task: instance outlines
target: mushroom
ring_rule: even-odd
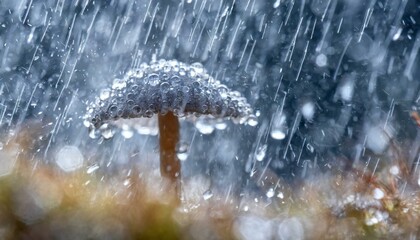
[[[176,154],[176,149],[179,139],[179,117],[197,117],[201,115],[208,115],[213,118],[231,119],[236,123],[247,123],[251,125],[256,124],[256,118],[252,113],[252,109],[245,99],[239,92],[231,90],[209,75],[200,63],[190,65],[173,60],[160,60],[147,64],[143,63],[137,68],[130,70],[120,79],[114,80],[111,89],[105,90],[88,108],[86,119],[91,131],[96,132],[119,119],[128,119],[145,117],[149,118],[157,113],[160,139],[160,170],[162,176],[177,184],[177,188],[180,176],[180,162]]]

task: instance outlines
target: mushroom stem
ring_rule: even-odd
[[[175,189],[178,195],[179,182],[181,167],[180,162],[176,154],[176,146],[179,140],[179,124],[178,117],[171,112],[166,113],[168,114],[162,115],[158,115],[159,132],[160,144],[160,167],[161,175],[167,179],[172,183],[175,184]]]

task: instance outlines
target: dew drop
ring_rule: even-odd
[[[153,116],[153,111],[149,110],[146,110],[144,114],[145,117],[150,118]]]
[[[115,89],[120,90],[126,87],[126,81],[123,79],[115,79],[112,85],[112,89]]]
[[[170,80],[172,84],[179,84],[181,82],[181,78],[178,76],[172,76]]]
[[[160,85],[160,90],[163,91],[161,92],[166,94],[169,90],[170,86],[171,85],[167,82],[162,82]]]
[[[224,85],[220,85],[217,90],[221,96],[222,98],[226,98],[228,93],[228,88]]]
[[[103,89],[100,93],[100,97],[99,95],[100,100],[104,101],[105,100],[109,98],[111,93],[110,89]]]
[[[156,74],[152,73],[154,74],[150,74],[147,79],[149,84],[152,86],[157,86],[159,83],[159,76],[160,75]]]
[[[192,66],[196,72],[200,74],[204,72],[204,68],[202,64],[198,62],[191,64],[191,68]]]

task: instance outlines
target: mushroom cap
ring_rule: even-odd
[[[103,89],[100,94],[93,103],[88,106],[88,113],[86,119],[92,127],[98,128],[106,123],[121,119],[140,118],[144,117],[149,118],[156,114],[164,114],[171,112],[180,117],[187,116],[192,114],[196,116],[203,115],[210,115],[216,118],[229,118],[236,121],[233,122],[244,123],[251,118],[255,119],[250,106],[245,98],[238,91],[233,91],[210,76],[201,64],[197,63],[190,65],[173,60],[168,61],[164,60],[160,60],[149,64],[142,63],[140,67],[130,70],[124,75],[122,79],[115,79],[110,89]]]

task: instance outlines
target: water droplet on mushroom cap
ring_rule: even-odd
[[[195,63],[190,65],[173,60],[169,61],[161,60],[148,64],[141,64],[139,68],[130,70],[120,79],[115,79],[110,89],[102,90],[100,96],[87,109],[88,114],[86,117],[95,129],[106,123],[112,124],[115,120],[146,117],[149,118],[156,114],[165,114],[172,111],[177,116],[200,115],[209,115],[215,118],[222,119],[232,119],[236,123],[246,124],[254,126],[258,123],[257,118],[252,113],[251,107],[240,93],[236,91],[232,91],[227,87],[209,75],[200,63]],[[112,131],[102,131],[101,134],[105,137],[109,137],[113,135]],[[210,127],[214,130],[214,125]],[[207,132],[213,132],[209,130]]]

